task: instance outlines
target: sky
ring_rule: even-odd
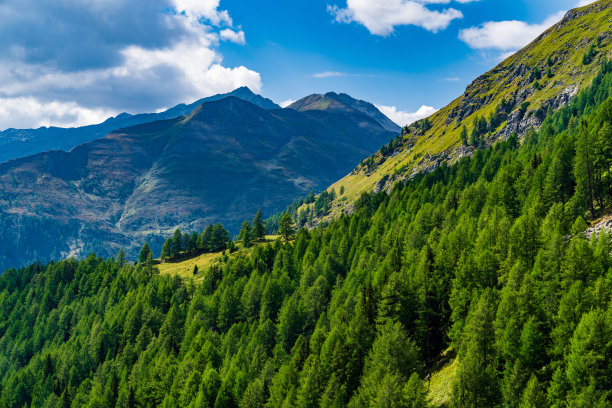
[[[534,39],[561,18],[568,9],[593,2],[588,0],[183,0],[3,0],[0,4],[0,129],[48,126],[77,126],[101,122],[122,112],[134,113],[155,112],[204,97],[246,86],[284,106],[311,93],[342,92],[373,103],[399,125],[403,125],[429,115],[461,95],[470,82]]]

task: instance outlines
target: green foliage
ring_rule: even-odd
[[[285,213],[280,221],[278,230],[277,234],[281,236],[285,241],[289,241],[294,236],[295,232],[294,224],[293,220],[289,214]]]
[[[149,257],[153,257],[152,251],[149,246],[147,242],[145,242],[140,252],[139,257],[139,262],[142,263],[146,262]]]
[[[612,351],[612,238],[605,231],[588,240],[583,232],[593,218],[608,213],[612,202],[610,183],[612,102],[608,100],[612,82],[609,69],[596,79],[597,90],[590,89],[576,97],[570,105],[548,115],[539,131],[530,133],[520,142],[514,137],[477,151],[451,166],[444,165],[397,185],[390,193],[364,193],[356,203],[354,214],[335,219],[328,226],[295,232],[289,212],[278,218],[284,240],[253,246],[252,250],[196,272],[202,283],[159,274],[149,261],[130,264],[118,259],[87,258],[7,270],[0,277],[0,407],[46,406],[223,407],[317,407],[426,407],[424,378],[436,368],[438,356],[449,348],[457,351],[451,405],[458,407],[609,407]],[[187,235],[178,231],[166,241],[161,257],[184,256],[188,250],[207,251],[229,245],[229,237],[221,226],[209,226],[200,234]]]
[[[265,237],[265,230],[262,213],[259,208],[252,222],[252,238],[258,241],[262,241]]]
[[[230,253],[235,248],[232,242],[228,231],[220,224],[210,225],[207,226],[203,232],[199,234],[196,231],[190,234],[186,233],[181,233],[180,229],[175,230],[173,237],[166,240],[162,248],[161,257],[161,261],[174,261],[193,256],[205,253],[212,253],[230,249]],[[250,225],[249,226],[249,232],[247,236],[247,240],[250,245],[251,238]]]
[[[582,63],[585,65],[588,65],[592,63],[597,53],[596,45],[592,43],[588,50],[583,57]]]
[[[464,124],[461,130],[460,136],[461,142],[462,140],[463,145],[468,145],[468,136],[467,129]]]
[[[251,224],[247,221],[244,221],[241,227],[241,229],[238,238],[242,243],[243,247],[248,248],[251,244],[252,239],[253,241],[253,236]]]

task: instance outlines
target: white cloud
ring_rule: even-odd
[[[361,0],[347,0],[346,8],[328,5],[328,12],[335,16],[336,21],[342,23],[356,22],[363,25],[374,35],[387,36],[394,31],[394,27],[404,25],[412,25],[424,28],[429,31],[434,32],[447,28],[452,20],[462,18],[463,14],[458,10],[451,8],[443,9],[442,11],[432,10],[426,7],[427,4],[449,4],[452,0],[389,0],[383,1]],[[458,3],[467,3],[478,0],[459,0]]]
[[[285,108],[297,101],[294,99],[289,99],[284,101],[283,101],[279,103],[279,106],[282,106],[280,107]]]
[[[237,44],[244,45],[246,44],[245,35],[243,31],[242,30],[238,31],[234,31],[234,30],[228,28],[228,29],[221,30],[219,33],[221,39],[233,42]]]
[[[589,5],[595,2],[595,0],[580,0],[576,6],[577,7],[581,7]]]
[[[336,77],[355,77],[374,76],[372,75],[355,73],[351,73],[334,71],[325,71],[323,72],[315,73],[311,75],[311,77],[319,79],[331,78]]]
[[[259,93],[262,84],[260,74],[243,66],[225,67],[218,47],[221,40],[245,44],[243,31],[232,28],[232,21],[227,11],[218,9],[219,0],[161,0],[151,3],[147,0],[134,0],[130,3],[120,2],[106,2],[102,11],[99,2],[87,0],[72,0],[71,4],[82,14],[67,19],[64,12],[65,2],[45,3],[44,7],[24,13],[22,0],[9,0],[2,6],[7,13],[0,14],[0,52],[0,84],[0,130],[10,127],[23,128],[45,125],[73,126],[99,122],[122,111],[135,112],[157,111],[161,106],[170,106],[246,86]],[[66,33],[64,38],[61,30],[47,30],[43,28],[28,31],[29,37],[23,39],[7,15],[30,17],[32,24],[21,24],[36,27],[34,23],[48,20],[62,26]],[[74,37],[82,35],[82,44],[73,41]],[[101,32],[98,36],[88,37],[90,31]],[[132,30],[124,31],[124,26],[131,26]],[[110,21],[120,17],[126,21]],[[53,41],[46,39],[54,35]]]
[[[502,52],[498,57],[497,59],[500,63],[501,62],[505,60],[513,55],[518,51],[516,50],[510,50],[512,51]]]
[[[348,74],[342,72],[330,71],[326,71],[324,72],[316,73],[311,76],[314,78],[327,78],[336,77],[347,76]]]
[[[445,81],[448,82],[459,82],[460,80],[460,78],[456,77],[447,77],[442,79]]]
[[[514,21],[486,22],[479,26],[461,30],[458,37],[473,49],[487,49],[503,51],[515,51],[525,46],[535,39],[546,30],[561,20],[565,14],[564,10],[549,17],[543,22],[539,24],[531,24],[521,21],[512,20]]]
[[[99,123],[116,113],[112,111],[103,109],[92,109],[84,108],[73,102],[64,102],[54,101],[47,103],[43,103],[32,97],[21,97],[19,98],[0,98],[0,128],[5,129],[9,123],[23,123],[29,128],[37,128],[43,126],[55,126],[68,127],[79,126],[91,123]]]
[[[410,125],[414,122],[424,118],[430,116],[439,110],[433,107],[424,105],[419,108],[416,112],[409,112],[398,110],[396,106],[392,106],[376,105],[377,108],[385,115],[394,122],[400,126]]]
[[[203,18],[209,21],[213,24],[218,25],[224,23],[228,25],[232,25],[232,21],[227,11],[225,10],[218,10],[220,0],[172,0],[176,10],[179,13],[183,13],[192,21],[197,22]]]

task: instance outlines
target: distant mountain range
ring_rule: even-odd
[[[73,128],[43,127],[36,129],[8,129],[0,132],[0,163],[13,159],[27,156],[46,151],[55,150],[69,151],[79,145],[103,137],[112,131],[119,129],[160,120],[172,119],[189,114],[198,106],[204,103],[219,100],[229,96],[233,96],[249,102],[264,109],[277,109],[281,108],[271,100],[253,93],[248,87],[241,87],[229,93],[216,95],[202,99],[190,104],[180,104],[163,112],[157,113],[148,113],[132,115],[127,113],[122,113],[99,124]]]
[[[252,217],[260,207],[266,215],[271,215],[312,190],[320,190],[347,173],[401,130],[372,105],[341,94],[312,95],[284,109],[242,87],[232,93],[205,99],[200,104],[180,105],[160,114],[121,115],[98,125],[74,129],[44,129],[24,132],[32,143],[52,145],[52,150],[0,163],[0,270],[40,260],[58,259],[68,256],[84,256],[91,252],[110,257],[122,246],[133,256],[146,239],[158,255],[164,238],[178,227],[185,230],[201,230],[209,223],[221,222],[235,234],[245,217]],[[118,129],[101,138],[96,137],[106,129],[128,123],[140,123],[134,126]],[[60,149],[83,139],[94,139],[67,152]],[[58,141],[50,135],[53,130],[62,135]]]

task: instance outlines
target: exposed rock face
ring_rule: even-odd
[[[506,139],[515,132],[520,136],[521,136],[531,129],[538,129],[541,125],[545,116],[534,111],[529,111],[525,114],[518,110],[511,113],[504,128],[500,133],[500,135],[506,138]],[[545,102],[540,112],[550,109],[555,110],[565,105],[570,103],[573,98],[578,92],[578,85],[572,85],[560,92],[551,99]],[[523,101],[527,98],[521,95],[518,99]]]
[[[598,238],[602,230],[609,234],[612,233],[612,214],[604,217],[600,220],[587,229],[585,232],[586,237],[590,240],[593,235]]]

